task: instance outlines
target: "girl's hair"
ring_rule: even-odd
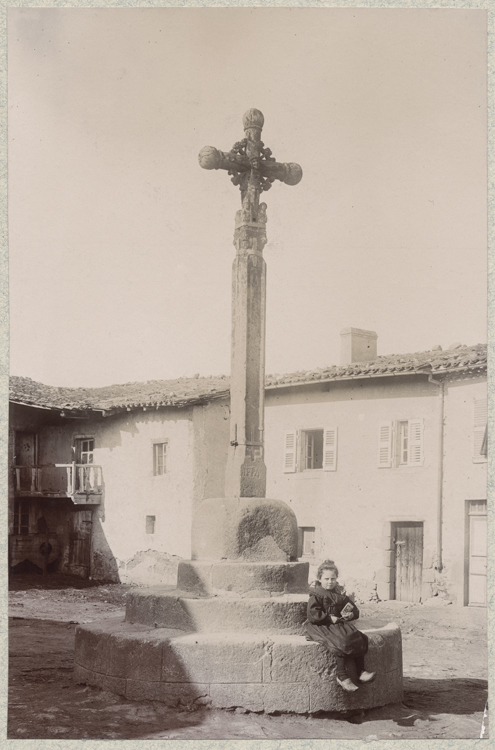
[[[336,578],[339,574],[338,569],[335,564],[333,560],[324,560],[320,565],[317,572],[317,580],[320,580],[322,573],[326,570],[330,570],[335,572]]]

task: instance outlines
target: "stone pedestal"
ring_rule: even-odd
[[[268,499],[261,497],[228,497],[207,499],[201,503],[194,514],[192,526],[192,558],[208,560],[235,559],[266,561],[288,561],[297,559],[297,520],[293,511],[283,501]]]
[[[365,668],[377,673],[375,680],[351,694],[343,691],[335,681],[335,660],[322,646],[281,628],[266,629],[266,621],[259,621],[263,632],[242,629],[242,617],[236,621],[236,631],[224,632],[216,631],[188,632],[177,627],[162,627],[136,622],[110,620],[78,626],[76,632],[75,678],[78,682],[94,685],[134,700],[156,700],[175,707],[201,705],[219,708],[241,707],[250,711],[312,713],[323,711],[343,711],[376,707],[402,701],[402,658],[400,629],[394,623],[374,631],[360,625],[369,638],[369,651],[365,658]],[[253,611],[263,611],[263,603],[252,599]]]
[[[309,563],[248,559],[254,548],[259,556],[263,550],[281,550],[287,558],[294,554],[296,519],[291,510],[280,501],[238,498],[235,502],[222,499],[207,501],[200,507],[194,522],[198,538],[207,518],[212,517],[223,530],[210,550],[235,550],[236,558],[182,561],[179,566],[177,588],[173,590],[157,587],[131,591],[127,598],[125,621],[108,621],[80,626],[76,629],[75,676],[77,681],[95,685],[136,700],[158,700],[172,706],[204,705],[218,708],[235,706],[254,711],[309,712],[363,709],[400,701],[402,697],[402,655],[400,629],[394,624],[375,630],[360,626],[369,636],[369,651],[365,658],[365,669],[378,672],[375,681],[349,695],[335,681],[335,659],[319,644],[307,641],[304,634],[308,596]]]

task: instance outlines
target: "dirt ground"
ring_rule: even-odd
[[[130,587],[117,584],[95,585],[80,579],[57,575],[17,574],[12,577],[9,598],[9,694],[8,739],[311,739],[475,739],[488,736],[488,721],[485,711],[487,696],[487,663],[486,610],[448,606],[429,606],[391,602],[360,605],[362,625],[376,626],[395,621],[402,627],[405,695],[403,703],[346,716],[323,713],[311,716],[258,714],[241,711],[173,709],[151,701],[133,702],[94,687],[75,684],[72,677],[75,624],[124,615],[125,596]]]

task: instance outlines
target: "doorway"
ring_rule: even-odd
[[[392,527],[392,539],[394,547],[394,574],[392,598],[399,601],[421,602],[423,555],[423,522],[410,522],[393,522]]]
[[[468,537],[468,546],[467,565],[468,569],[467,584],[467,606],[479,606],[486,607],[487,603],[487,501],[468,501],[468,521],[467,525]]]
[[[92,514],[92,510],[77,510],[69,513],[69,573],[80,576],[84,578],[88,578],[90,574],[91,550]]]
[[[36,483],[34,479],[33,470],[37,462],[37,435],[34,433],[16,431],[15,436],[15,453],[14,464],[16,468],[17,478],[17,489],[25,491],[35,491],[36,487]]]

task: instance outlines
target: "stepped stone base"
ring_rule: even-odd
[[[266,592],[279,593],[307,593],[308,586],[309,562],[253,562],[225,560],[219,561],[206,561],[192,560],[180,562],[178,568],[178,578],[177,585],[178,589],[203,595],[223,595],[231,592],[254,596],[266,595]]]
[[[241,631],[245,632],[286,633],[300,634],[307,615],[307,595],[292,594],[267,596],[265,592],[259,592],[257,596],[250,595],[246,597],[236,594],[206,598],[193,596],[189,593],[178,590],[167,591],[160,587],[152,587],[142,590],[132,590],[127,594],[125,622],[140,624],[158,628],[176,628],[187,632],[212,633]]]
[[[376,630],[361,628],[369,637],[369,651],[365,658],[365,669],[378,672],[374,682],[360,687],[354,694],[345,693],[335,682],[335,659],[319,644],[307,641],[300,635],[267,635],[261,632],[185,633],[180,629],[157,627],[114,620],[78,626],[76,630],[75,665],[76,682],[94,685],[134,700],[158,700],[170,706],[189,706],[193,704],[219,708],[241,707],[250,711],[310,713],[321,711],[346,711],[350,709],[364,709],[402,701],[402,654],[400,628],[394,623]]]

